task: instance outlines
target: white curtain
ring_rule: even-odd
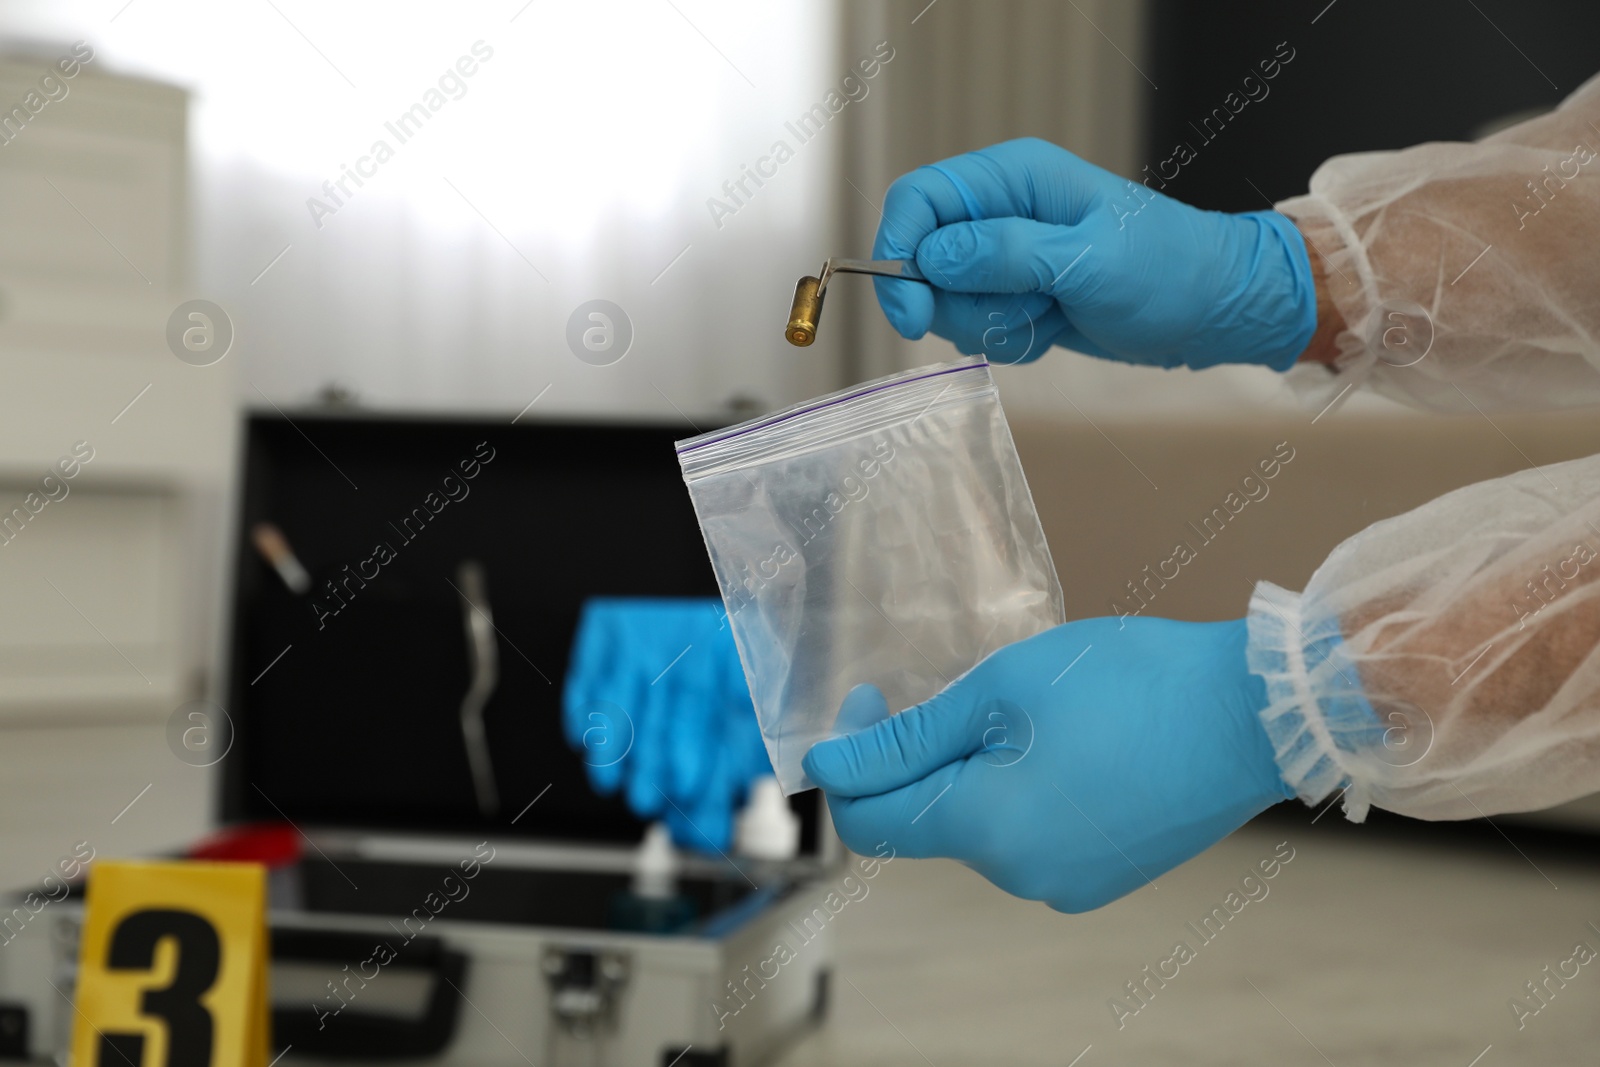
[[[99,53],[90,69],[135,72],[192,88],[193,293],[218,302],[236,320],[245,404],[301,405],[333,386],[374,407],[518,410],[538,396],[537,412],[676,415],[712,419],[736,395],[766,406],[804,398],[838,384],[839,350],[827,340],[803,354],[785,346],[781,333],[795,279],[829,254],[837,129],[824,128],[802,145],[787,125],[839,85],[837,23],[832,5],[663,0],[457,4],[242,0],[224,5],[191,0],[27,0],[0,15],[12,48],[26,38],[47,56],[61,42],[85,38]],[[568,316],[589,299],[612,300],[630,318],[635,336],[625,359],[606,367],[580,361],[566,343]],[[782,139],[794,153],[772,176],[733,200],[722,184],[737,181]],[[714,219],[710,199],[735,209]]]

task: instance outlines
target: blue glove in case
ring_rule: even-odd
[[[567,742],[582,754],[591,783],[603,796],[622,791],[634,815],[665,821],[676,845],[712,855],[733,849],[733,817],[746,801],[753,781],[772,774],[734,642],[718,597],[595,597],[583,605],[562,696]]]

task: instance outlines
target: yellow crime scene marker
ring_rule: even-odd
[[[89,877],[76,996],[72,1062],[77,1067],[266,1067],[270,1034],[265,869],[257,864],[210,862],[100,862],[95,863]]]

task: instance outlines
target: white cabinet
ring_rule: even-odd
[[[0,347],[39,345],[59,351],[63,344],[127,343],[138,325],[171,309],[171,298],[183,284],[186,259],[185,93],[171,86],[103,75],[91,63],[64,84],[69,91],[21,125],[3,120],[34,91],[49,61],[0,63],[0,138],[0,192]]]
[[[7,610],[0,613],[0,722],[46,724],[63,720],[146,719],[180,703],[185,687],[194,681],[183,677],[181,592],[186,574],[178,547],[182,536],[181,493],[161,490],[98,489],[78,486],[59,501],[50,502],[0,548],[6,558],[1,573]],[[0,479],[0,507],[6,507],[38,486],[14,486]]]
[[[185,133],[187,94],[174,87],[114,76],[90,64],[20,130],[4,126],[5,116],[49,70],[62,49],[0,65],[0,170],[0,605],[0,813],[0,888],[25,882],[74,840],[91,840],[101,855],[167,848],[202,829],[210,811],[210,777],[165,752],[165,720],[184,702],[206,694],[217,643],[220,551],[235,463],[236,354],[204,368],[180,361],[166,345],[167,318],[190,292]],[[41,480],[76,449],[93,456],[64,487]]]

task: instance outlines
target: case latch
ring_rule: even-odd
[[[543,959],[543,969],[551,988],[551,1010],[560,1030],[574,1039],[591,1040],[601,1038],[615,1028],[616,1013],[621,991],[626,984],[630,973],[630,959],[626,953],[553,947],[546,950]]]

